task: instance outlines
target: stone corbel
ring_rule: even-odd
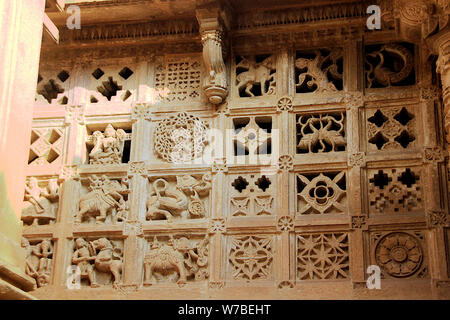
[[[199,24],[203,48],[203,58],[206,71],[206,76],[203,82],[203,89],[210,103],[218,105],[224,102],[228,93],[228,89],[226,69],[223,56],[224,40],[225,29],[220,8],[216,7],[214,8],[207,8],[197,9],[196,13]]]

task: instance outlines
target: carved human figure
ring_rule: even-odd
[[[105,221],[108,213],[111,212],[112,216],[114,217],[118,208],[123,211],[125,201],[122,195],[129,193],[128,184],[126,180],[122,178],[121,182],[110,179],[104,174],[100,179],[94,175],[93,177],[89,177],[90,183],[90,192],[80,197],[80,209],[75,218],[75,223],[81,223],[85,214],[90,213],[97,214],[95,222],[100,223]]]
[[[87,278],[89,281],[91,287],[99,287],[95,280],[94,267],[91,262],[96,260],[96,251],[89,247],[88,243],[82,238],[77,238],[75,242],[75,246],[76,250],[74,252],[72,256],[72,263],[76,265],[80,268],[80,275],[81,279]]]
[[[59,196],[59,187],[56,179],[50,179],[46,187],[45,188],[41,188],[38,181],[35,177],[31,177],[28,183],[25,187],[25,200],[22,212],[22,220],[33,225],[38,225],[40,220],[48,223],[56,219],[56,207],[54,204],[57,200]]]
[[[42,287],[48,284],[50,280],[50,276],[52,268],[51,264],[53,252],[53,246],[49,240],[43,240],[35,246],[31,246],[27,238],[22,238],[22,246],[26,251],[26,274],[34,278],[36,281],[38,287]]]
[[[123,129],[116,129],[109,123],[104,132],[96,131],[93,134],[94,142],[94,146],[89,155],[90,160],[90,164],[114,164],[121,163],[126,133]]]

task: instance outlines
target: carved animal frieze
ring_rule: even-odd
[[[77,238],[74,244],[74,248],[71,261],[73,265],[76,265],[79,270],[80,280],[87,279],[90,286],[95,288],[108,284],[112,281],[113,288],[117,288],[121,281],[121,277],[123,261],[123,244],[119,241],[112,241],[104,237],[93,240],[86,240],[83,238]]]
[[[297,115],[297,153],[317,153],[341,151],[345,151],[347,144],[345,134],[345,119],[344,112],[335,114],[331,113],[315,115]]]
[[[147,211],[146,216],[146,220],[153,220],[164,219],[170,222],[175,218],[182,219],[203,218],[207,216],[208,210],[208,198],[211,185],[211,175],[208,173],[199,178],[189,175],[184,175],[176,176],[176,181],[172,178],[160,178],[153,180],[150,184],[151,191],[148,194],[146,202]]]
[[[409,47],[404,44],[393,43],[390,44],[370,46],[366,46],[366,87],[368,88],[387,87],[414,84],[416,79],[409,79],[414,77],[414,54]]]
[[[236,84],[239,97],[250,97],[271,95],[276,94],[276,64],[275,55],[268,56],[261,56],[239,57],[236,64]]]
[[[342,68],[343,50],[340,48],[336,48],[331,51],[321,50],[315,50],[314,53],[306,53],[298,52],[295,62],[296,72],[296,93],[316,92],[318,93],[331,92],[335,92],[342,89]]]
[[[95,175],[88,177],[89,182],[88,193],[81,195],[79,205],[79,210],[76,214],[75,219],[75,223],[90,222],[95,216],[95,223],[101,223],[110,222],[114,223],[126,221],[128,216],[129,209],[128,200],[129,187],[127,178],[117,179],[108,178],[106,175],[99,177]]]
[[[30,177],[25,187],[25,194],[21,218],[25,225],[30,225],[51,224],[55,222],[58,210],[59,196],[59,186],[57,178],[52,178],[47,181],[40,181],[34,177]]]
[[[189,281],[200,281],[209,278],[209,236],[207,235],[202,239],[196,239],[192,237],[177,237],[169,236],[169,239],[162,239],[166,237],[160,237],[160,241],[156,235],[151,243],[149,243],[149,247],[144,259],[144,285],[150,285],[160,282],[176,282],[180,285],[184,285]]]

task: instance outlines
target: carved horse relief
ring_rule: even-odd
[[[101,238],[96,240],[89,243],[89,250],[93,252],[91,252],[91,256],[96,256],[94,264],[97,271],[105,273],[111,273],[113,277],[113,287],[117,287],[120,282],[120,274],[122,270],[122,251],[119,247],[114,247],[112,243],[108,239],[104,238]]]
[[[241,57],[243,59],[236,65],[236,69],[243,68],[249,70],[239,73],[236,77],[237,82],[237,86],[239,93],[245,86],[245,93],[249,96],[254,97],[255,95],[252,91],[254,84],[259,85],[261,89],[261,95],[269,95],[275,93],[274,89],[275,85],[275,77],[276,73],[272,72],[275,70],[275,61],[274,56],[270,56],[261,62],[257,62],[254,56],[249,58]]]

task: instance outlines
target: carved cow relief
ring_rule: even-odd
[[[406,43],[389,43],[391,44],[372,45],[365,46],[365,78],[366,88],[382,88],[396,86],[414,85],[416,83],[415,74],[415,70],[414,45]]]
[[[414,278],[423,278],[428,276],[428,261],[425,235],[424,232],[419,230],[405,231],[393,231],[371,232],[370,239],[371,264],[375,264],[379,266],[381,270],[381,274],[382,278],[395,278],[399,279]]]
[[[128,162],[130,154],[131,136],[131,130],[125,130],[121,128],[116,128],[111,124],[105,125],[104,130],[97,130],[93,131],[92,135],[89,135],[86,142],[88,152],[89,164],[97,165],[118,164]]]
[[[30,165],[41,165],[59,164],[61,161],[61,156],[63,151],[64,137],[64,132],[62,128],[55,127],[53,128],[36,128],[38,127],[32,129],[31,134],[30,148],[29,152],[28,163]]]
[[[55,223],[56,221],[59,205],[60,185],[58,178],[40,179],[33,177],[27,179],[25,187],[25,192],[21,218],[25,226],[33,225],[32,226],[51,224]]]
[[[43,287],[50,284],[53,266],[53,259],[54,245],[52,240],[48,239],[36,240],[28,239],[23,236],[21,245],[25,250],[26,260],[25,271],[27,275],[35,279],[37,287]]]
[[[297,215],[321,214],[342,213],[347,213],[346,172],[344,171],[339,171],[337,172],[303,173],[299,173],[296,175],[297,187]]]
[[[249,97],[273,95],[276,94],[276,55],[256,55],[252,56],[237,56],[235,62],[236,85],[237,91],[239,97]]]
[[[71,72],[70,68],[62,68],[55,70],[40,70],[38,77],[37,90],[36,95],[36,99],[37,103],[41,104],[55,104],[64,105],[68,103],[68,92],[70,88]]]
[[[253,173],[255,174],[243,174],[229,175],[230,205],[230,217],[251,216],[264,216],[276,214],[276,201],[275,197],[276,193],[276,177],[272,175],[264,175]]]
[[[317,153],[332,152],[345,151],[347,143],[345,133],[346,124],[345,117],[345,112],[341,111],[342,112],[335,112],[315,114],[300,114],[296,116],[296,126],[297,130],[296,147],[297,153]]]
[[[81,286],[89,286],[93,288],[112,285],[115,289],[121,284],[123,264],[123,241],[110,239],[106,237],[89,238],[85,237],[76,237],[73,242],[71,258],[71,265],[76,267],[80,276]],[[74,276],[73,280],[77,279]]]
[[[79,201],[79,208],[74,217],[75,223],[106,224],[115,224],[127,221],[129,212],[128,192],[130,192],[128,178],[111,178],[105,175],[100,176],[92,175],[82,182],[82,189]]]
[[[411,168],[375,169],[368,170],[368,181],[369,213],[377,214],[400,213],[406,213],[419,210],[423,208],[422,190],[421,183],[421,169],[416,167]]]
[[[417,118],[414,106],[400,107],[379,108],[367,109],[366,113],[367,121],[367,128],[368,150],[371,151],[376,151],[381,150],[386,151],[409,149],[417,147],[417,139],[418,135],[417,128]]]
[[[307,93],[309,92],[324,93],[336,92],[343,89],[343,48],[336,48],[331,50],[319,49],[312,51],[299,51],[296,53],[295,68],[295,85],[297,93]]]
[[[155,88],[161,92],[169,92],[160,97],[163,102],[184,102],[200,100],[202,90],[201,89],[201,76],[202,72],[201,65],[201,58],[198,56],[189,57],[183,56],[168,56],[164,57],[160,57],[156,60],[155,73]]]
[[[176,176],[158,177],[149,177],[148,193],[146,200],[146,220],[166,220],[170,222],[175,220],[194,219],[204,218],[209,216],[209,197],[211,186],[211,176],[209,172],[202,175],[197,175],[181,174]]]
[[[301,234],[297,235],[297,280],[328,280],[345,279],[350,278],[349,245],[349,240],[347,232],[335,232],[331,233],[321,233]]]
[[[273,269],[274,249],[275,245],[273,236],[267,235],[237,235],[229,237],[229,254],[227,255],[230,265],[229,264],[231,278],[237,280],[245,280],[249,281],[256,280],[270,280],[273,276]]]
[[[92,66],[91,69],[85,71],[91,72],[89,77],[91,81],[89,88],[89,101],[91,104],[113,102],[130,102],[134,100],[136,92],[138,86],[137,82],[137,78],[135,74],[137,67],[132,64],[124,64],[122,65],[112,65]]]
[[[209,278],[209,236],[179,235],[156,235],[147,240],[147,247],[144,258],[144,278],[143,285],[147,286],[160,283],[171,283],[175,282],[181,285],[191,282],[205,280]]]

